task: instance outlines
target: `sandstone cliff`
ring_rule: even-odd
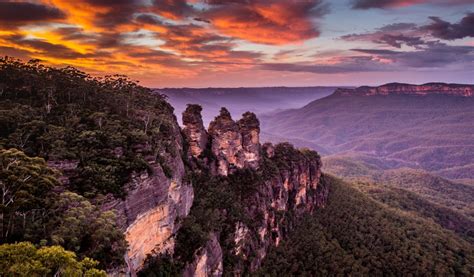
[[[429,83],[421,85],[416,85],[396,83],[391,83],[376,87],[363,86],[355,89],[338,88],[334,94],[347,96],[352,95],[364,96],[383,95],[415,95],[419,96],[434,95],[444,95],[468,97],[474,96],[474,85],[447,84],[443,83]]]
[[[124,200],[110,197],[103,209],[115,209],[124,221],[120,223],[124,231],[129,247],[125,258],[128,267],[125,271],[133,277],[142,267],[147,255],[172,252],[174,247],[174,235],[179,227],[176,220],[180,217],[185,217],[189,212],[192,205],[194,195],[192,186],[184,181],[185,171],[184,163],[182,158],[183,144],[179,126],[175,120],[171,131],[175,139],[170,142],[177,152],[173,155],[163,151],[155,155],[145,157],[149,165],[149,170],[135,173],[126,187],[127,195]],[[165,167],[173,169],[170,177],[166,175]],[[140,145],[136,151],[141,151],[140,148],[149,148],[149,145]]]

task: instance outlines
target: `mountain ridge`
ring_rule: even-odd
[[[427,83],[420,85],[392,82],[394,83],[389,83],[379,86],[361,86],[355,89],[347,88],[338,88],[333,95],[338,96],[366,96],[385,95],[383,96],[392,95],[414,95],[418,96],[435,95],[444,95],[468,97],[474,96],[474,85],[434,82]]]

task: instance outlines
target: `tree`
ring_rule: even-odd
[[[35,220],[35,214],[41,214],[51,203],[51,189],[59,184],[58,180],[55,178],[56,172],[47,167],[46,162],[41,158],[32,158],[27,156],[22,152],[16,149],[0,149],[0,191],[1,195],[0,204],[0,214],[1,242],[9,241],[10,237],[21,238],[23,232],[29,227],[28,223]]]
[[[76,254],[59,246],[44,247],[37,249],[34,245],[29,242],[20,242],[22,243],[0,245],[0,276],[83,276],[98,277],[107,276],[105,271],[97,269],[98,262],[88,258],[81,260],[77,260]]]
[[[116,215],[114,211],[108,211],[102,212],[99,207],[95,206],[85,198],[73,192],[63,192],[60,196],[58,201],[52,209],[52,213],[55,215],[50,222],[51,236],[51,240],[53,244],[60,245],[83,256],[91,257],[99,261],[106,267],[114,267],[122,264],[127,245],[122,231],[118,228]]]

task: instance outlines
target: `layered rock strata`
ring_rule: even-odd
[[[397,83],[391,83],[376,87],[363,86],[355,89],[340,88],[336,90],[335,95],[351,96],[352,95],[364,96],[385,95],[383,96],[392,95],[413,95],[417,96],[436,95],[444,95],[455,96],[470,97],[474,96],[474,85],[447,84],[443,83],[429,83],[421,85],[416,85]]]

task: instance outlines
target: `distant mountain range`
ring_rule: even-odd
[[[330,95],[338,88],[336,87],[264,87],[262,88],[204,88],[200,89],[188,88],[183,88],[155,89],[160,93],[168,96],[169,101],[175,109],[175,115],[180,119],[183,112],[186,108],[187,104],[200,104],[203,108],[203,120],[206,127],[222,107],[226,107],[234,117],[238,117],[248,110],[258,115],[279,110],[299,108],[314,100]]]
[[[387,168],[405,167],[423,169],[447,178],[471,182],[474,178],[474,108],[473,85],[464,85],[433,83],[422,85],[411,85],[394,83],[376,87],[362,87],[354,89],[339,89],[332,95],[316,100],[301,108],[283,111],[262,117],[263,136],[273,141],[288,140],[296,144],[324,150],[327,154],[356,153],[360,156],[376,159]]]

